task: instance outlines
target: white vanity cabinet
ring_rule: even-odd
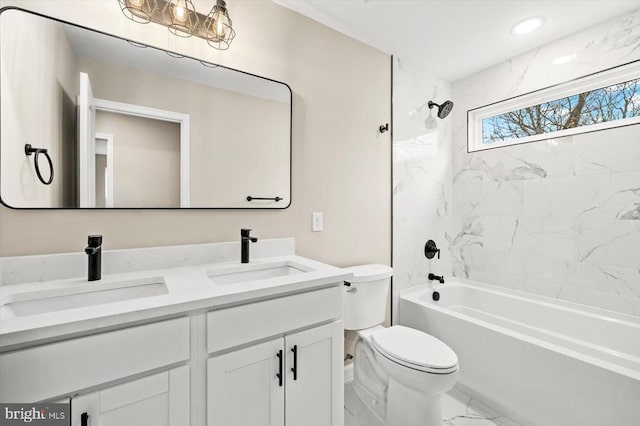
[[[207,426],[336,426],[342,424],[343,409],[342,398],[343,390],[342,359],[342,321],[331,323],[210,358],[207,362]]]
[[[222,300],[198,300],[187,307],[169,308],[171,317],[145,318],[142,324],[126,325],[132,313],[123,313],[122,321],[108,329],[86,330],[80,335],[70,333],[24,341],[16,349],[6,344],[0,356],[0,401],[21,403],[71,400],[71,426],[343,426],[343,369],[342,274],[333,272],[331,278],[309,275],[306,281],[283,282],[275,293],[272,288],[274,281],[264,280],[264,289],[253,290],[251,295],[230,293]]]
[[[142,425],[165,426],[182,426],[189,425],[190,414],[189,391],[189,366],[182,366],[170,370],[76,397],[71,399],[71,426],[138,426]]]
[[[58,401],[71,399],[72,426],[135,426],[144,425],[189,426],[190,410],[189,394],[190,384],[189,365],[183,365],[190,359],[190,318],[183,317],[81,337],[0,354],[0,401],[23,403],[43,401]],[[89,417],[83,422],[82,415],[85,411]]]
[[[343,336],[341,294],[342,288],[337,286],[207,313],[208,350],[212,356],[207,360],[207,426],[343,426]],[[266,341],[259,340],[269,336],[278,336]]]
[[[207,426],[244,426],[248,425],[257,426],[284,426],[284,403],[285,399],[284,382],[282,387],[275,376],[279,370],[279,360],[276,355],[284,356],[284,338],[276,339],[214,357],[207,360]]]
[[[344,411],[343,406],[344,375],[343,352],[343,325],[342,320],[325,325],[289,335],[285,337],[286,356],[286,404],[285,425],[290,426],[337,426],[343,424]]]

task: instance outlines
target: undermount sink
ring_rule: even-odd
[[[167,285],[162,277],[151,277],[131,280],[101,283],[89,283],[68,287],[19,293],[7,296],[0,307],[0,318],[13,318],[97,305],[156,296],[168,293]]]
[[[223,285],[247,282],[299,274],[312,271],[311,269],[305,266],[289,261],[276,262],[261,264],[244,264],[208,271],[207,274],[213,283],[219,285]]]

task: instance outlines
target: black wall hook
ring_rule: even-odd
[[[49,185],[53,182],[54,174],[54,170],[51,158],[48,153],[48,149],[37,148],[33,148],[31,144],[25,144],[25,154],[30,157],[32,153],[35,153],[34,162],[36,173],[40,181],[45,185]],[[49,164],[50,172],[49,180],[45,180],[42,176],[39,166],[39,154],[44,154]]]
[[[380,125],[379,128],[380,133],[384,133],[389,130],[389,123],[385,123],[384,125]]]

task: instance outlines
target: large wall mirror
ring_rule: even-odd
[[[17,208],[284,208],[289,207],[291,194],[291,91],[286,84],[136,43],[11,7],[0,14],[0,79],[0,197],[6,206]],[[53,180],[50,174],[49,157],[53,170]]]

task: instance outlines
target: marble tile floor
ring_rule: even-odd
[[[443,426],[518,426],[518,423],[513,421],[491,409],[481,404],[455,388],[443,395],[442,400]],[[364,406],[352,388],[350,384],[345,384],[345,407],[344,411],[345,419],[345,426],[383,426]]]

